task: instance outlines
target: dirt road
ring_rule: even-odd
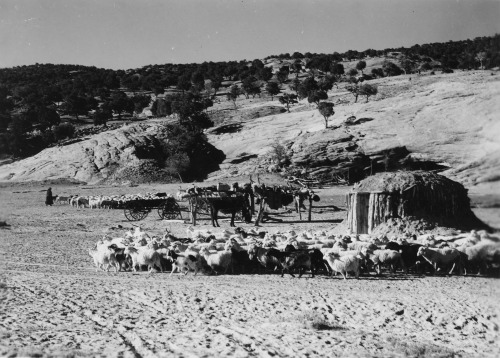
[[[78,209],[67,206],[44,207],[42,186],[1,187],[2,215],[10,226],[0,229],[1,274],[0,303],[0,356],[56,355],[139,357],[260,356],[281,357],[352,356],[407,357],[500,356],[499,326],[500,322],[500,285],[497,279],[477,277],[427,277],[398,275],[370,276],[345,281],[324,276],[300,279],[272,274],[261,275],[193,276],[123,272],[117,273],[95,272],[87,250],[104,232],[123,233],[116,226],[131,227],[121,211]],[[346,212],[332,212],[330,206],[339,204],[339,196],[322,195],[321,207],[314,210],[312,223],[300,223],[293,214],[281,213],[286,224],[266,224],[261,229],[270,230],[331,229]],[[123,187],[110,188],[53,187],[54,193],[98,194],[111,191],[144,192],[165,191],[165,187],[147,186],[135,188]],[[182,236],[187,225],[176,223],[165,224],[153,213],[140,224],[146,230],[159,233],[167,228]],[[201,227],[209,228],[207,220]],[[224,220],[222,229],[229,227]]]

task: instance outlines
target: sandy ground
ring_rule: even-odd
[[[114,273],[96,272],[86,250],[106,231],[117,236],[124,232],[111,227],[132,227],[120,210],[96,210],[72,208],[64,204],[47,208],[43,203],[47,186],[18,185],[0,188],[0,220],[6,220],[10,227],[0,229],[1,274],[0,289],[0,356],[44,356],[189,357],[210,356],[245,357],[249,356],[294,357],[344,356],[413,357],[500,356],[499,326],[500,322],[500,280],[481,277],[429,277],[397,274],[378,277],[371,275],[345,281],[337,277],[297,278],[272,274],[205,276],[136,273],[126,272]],[[319,190],[321,200],[313,211],[313,223],[300,222],[296,213],[278,212],[284,224],[264,224],[259,230],[308,230],[331,229],[345,216],[345,211],[332,211],[332,205],[343,206],[345,188]],[[164,191],[174,193],[179,186],[98,187],[52,186],[54,194],[142,193]],[[143,229],[153,233],[162,233],[167,228],[183,237],[187,224],[162,222],[153,211],[141,224]],[[482,209],[499,218],[500,209]],[[199,228],[210,228],[207,220],[202,220]],[[221,230],[229,227],[228,221],[221,221]],[[241,223],[245,229],[253,226]]]

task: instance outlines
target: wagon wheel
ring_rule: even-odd
[[[181,212],[180,208],[178,204],[175,200],[167,200],[164,205],[160,206],[158,209],[158,214],[160,218],[169,220],[174,219],[178,217],[182,218]]]
[[[145,219],[148,215],[150,210],[149,210],[145,208],[139,203],[128,203],[125,208],[124,211],[125,217],[130,221],[139,221]]]

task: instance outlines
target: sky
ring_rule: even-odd
[[[237,1],[219,0],[0,0],[0,68],[39,63],[78,64],[115,69],[137,68],[151,64],[180,63],[200,63],[206,61],[251,60],[281,53],[305,52],[322,53],[344,52],[350,50],[382,49],[453,40],[463,40],[500,33],[500,0],[241,0]]]

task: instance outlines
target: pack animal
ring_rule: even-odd
[[[251,222],[251,215],[248,202],[243,196],[237,196],[235,197],[227,197],[207,198],[210,208],[211,219],[213,227],[219,227],[218,219],[218,215],[219,211],[231,214],[231,219],[230,226],[235,228],[234,220],[237,212],[242,212],[243,219],[247,222]]]

